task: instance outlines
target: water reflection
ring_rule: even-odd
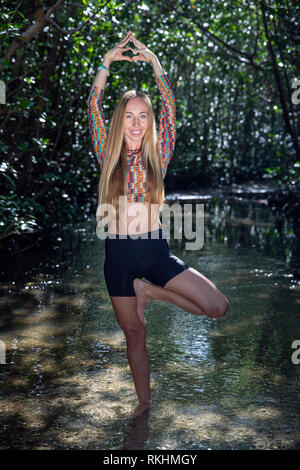
[[[243,247],[245,248],[249,247],[257,249],[264,253],[286,261],[293,270],[295,274],[300,274],[300,234],[295,222],[293,219],[284,218],[282,213],[272,212],[266,203],[266,199],[255,199],[251,200],[240,197],[230,197],[226,198],[214,197],[193,198],[188,196],[182,197],[178,196],[175,200],[169,197],[168,202],[171,204],[176,201],[193,204],[202,203],[205,208],[205,241],[216,244],[220,243],[233,248]],[[179,242],[183,247],[183,240]]]
[[[133,419],[129,425],[126,432],[125,432],[123,445],[122,450],[140,450],[144,449],[149,435],[149,423],[148,425],[150,411],[148,410],[139,416]]]
[[[44,249],[14,259],[11,271],[3,265],[3,278],[0,301],[0,339],[6,344],[6,364],[0,364],[2,423],[0,431],[0,447],[15,449],[204,449],[299,448],[300,407],[299,402],[300,367],[291,362],[293,340],[300,339],[299,311],[300,301],[300,284],[295,272],[296,235],[290,222],[283,220],[278,228],[276,216],[263,204],[252,202],[210,199],[205,201],[205,244],[202,250],[183,252],[183,241],[171,239],[170,244],[174,252],[213,281],[230,300],[231,305],[227,316],[217,321],[183,312],[173,305],[155,301],[147,306],[147,342],[150,360],[153,408],[138,418],[132,421],[126,415],[136,404],[136,397],[127,361],[125,340],[115,318],[103,277],[104,245],[95,237],[93,221],[74,230],[76,250],[72,248],[72,237],[65,237],[64,250],[49,242]],[[45,268],[40,264],[47,259]]]

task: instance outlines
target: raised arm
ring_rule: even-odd
[[[157,56],[152,52],[132,35],[132,39],[137,49],[138,55],[132,58],[132,61],[137,60],[142,60],[151,63],[154,71],[155,79],[161,95],[162,101],[159,130],[158,145],[163,173],[163,177],[165,177],[168,165],[174,153],[176,133],[176,106],[174,94],[168,79],[162,68]]]
[[[96,85],[93,85],[88,101],[89,126],[94,152],[100,166],[102,170],[106,146],[107,134],[105,122],[105,119],[102,107],[102,100],[104,91],[105,90]],[[101,73],[102,75],[102,70],[97,74]]]
[[[89,127],[94,151],[101,169],[102,169],[105,155],[107,132],[104,115],[102,107],[102,101],[107,78],[111,62],[121,60],[127,60],[131,61],[130,57],[123,56],[122,53],[131,48],[124,48],[125,44],[128,42],[131,32],[128,32],[127,36],[104,56],[102,64],[104,68],[100,68],[93,82],[88,100],[87,100],[89,120]]]
[[[160,91],[162,102],[161,110],[160,114],[159,135],[158,143],[162,166],[163,173],[163,177],[165,177],[168,165],[174,153],[176,133],[176,107],[175,98],[167,76],[164,74],[156,77],[156,82]]]

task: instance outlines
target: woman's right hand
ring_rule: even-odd
[[[132,50],[131,49],[130,47],[126,48],[126,44],[131,40],[132,31],[129,31],[126,37],[121,41],[115,45],[116,46],[106,53],[103,59],[103,64],[107,67],[109,67],[111,62],[118,61],[127,60],[131,62],[131,58],[127,56],[123,56],[122,54],[128,50]]]

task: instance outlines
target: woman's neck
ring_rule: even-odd
[[[142,140],[136,142],[132,141],[129,139],[125,138],[124,141],[124,145],[126,150],[138,150],[142,148]]]
[[[128,151],[134,151],[141,150],[142,146],[142,143],[136,143],[138,144],[133,143],[132,145],[130,142],[130,144],[126,142],[125,145],[125,150]]]

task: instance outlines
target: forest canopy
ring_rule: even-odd
[[[0,151],[1,205],[0,242],[13,235],[37,231],[58,222],[73,222],[82,219],[86,210],[96,211],[97,188],[100,174],[99,165],[93,151],[89,132],[87,100],[94,77],[105,53],[126,35],[129,29],[157,55],[172,85],[176,99],[177,140],[175,152],[165,180],[166,191],[180,188],[186,190],[254,181],[275,182],[297,196],[300,184],[300,53],[300,4],[296,1],[237,0],[233,2],[217,0],[137,1],[90,1],[3,1],[1,7],[1,58]],[[103,109],[108,123],[119,96],[128,89],[139,88],[151,95],[157,120],[160,112],[160,98],[150,64],[125,62],[112,63],[105,91]]]

